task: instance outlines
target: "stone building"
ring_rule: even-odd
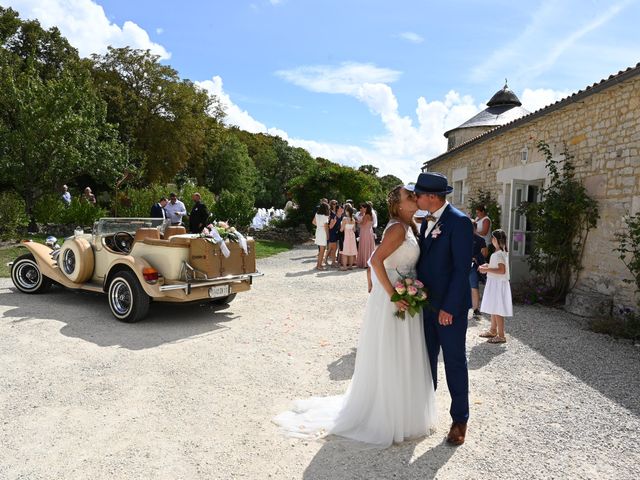
[[[596,229],[590,231],[585,247],[582,270],[577,280],[576,294],[604,298],[604,305],[623,306],[636,306],[635,286],[622,281],[631,277],[614,250],[617,245],[613,234],[623,228],[623,215],[640,211],[640,63],[533,113],[521,109],[519,100],[506,86],[489,101],[489,108],[445,135],[449,141],[449,150],[426,162],[422,170],[445,173],[454,187],[454,192],[450,201],[458,208],[468,212],[467,198],[480,189],[489,190],[502,207],[501,223],[509,238],[512,281],[516,282],[528,276],[526,258],[533,240],[525,218],[514,210],[523,201],[539,201],[542,189],[549,183],[543,156],[537,150],[536,145],[539,140],[547,141],[555,155],[560,155],[566,145],[569,152],[575,156],[576,174],[592,197],[598,201],[600,216]],[[493,101],[496,96],[506,110],[492,119],[489,111],[497,106]]]

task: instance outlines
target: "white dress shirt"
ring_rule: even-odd
[[[177,199],[174,205],[169,201],[164,208],[167,217],[173,225],[180,223],[182,221],[182,217],[187,214],[185,206],[183,202]]]
[[[432,214],[435,218],[437,220],[430,220],[428,223],[427,228],[425,232],[425,238],[429,235],[431,231],[439,220],[442,214],[446,208],[449,204],[449,202],[445,200],[445,201],[444,205]]]

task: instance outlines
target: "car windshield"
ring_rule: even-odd
[[[93,233],[96,235],[105,235],[123,231],[134,235],[139,228],[158,228],[160,233],[164,233],[164,229],[171,223],[169,221],[161,218],[102,218],[94,223]]]

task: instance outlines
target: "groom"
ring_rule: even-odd
[[[445,197],[453,191],[444,175],[436,173],[421,173],[415,185],[418,207],[431,213],[422,221],[419,240],[421,253],[417,268],[417,275],[427,288],[429,303],[424,310],[425,337],[434,385],[437,389],[437,364],[439,352],[442,347],[447,382],[452,401],[450,411],[453,422],[446,441],[454,445],[464,444],[469,413],[468,390],[468,375],[465,344],[467,325],[467,313],[471,305],[469,275],[472,257],[473,229],[470,219],[447,202]]]

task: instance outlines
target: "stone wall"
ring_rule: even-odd
[[[621,305],[634,306],[636,302],[633,286],[622,280],[632,278],[613,250],[617,246],[613,234],[624,227],[623,216],[628,212],[633,214],[640,210],[640,77],[636,76],[598,92],[464,149],[427,166],[427,170],[441,172],[452,178],[455,171],[459,172],[466,168],[465,188],[472,196],[479,189],[490,190],[503,206],[503,211],[508,209],[507,186],[509,179],[532,180],[545,177],[544,158],[536,149],[536,143],[542,139],[550,145],[554,154],[560,154],[566,141],[569,152],[573,154],[578,178],[582,180],[590,195],[599,202],[600,216],[596,229],[590,232],[586,243],[583,263],[584,269],[579,275],[578,287],[613,297],[614,308]],[[522,152],[526,146],[528,153],[526,165],[521,162]],[[508,218],[508,210],[502,216]],[[466,205],[457,205],[466,210]]]

